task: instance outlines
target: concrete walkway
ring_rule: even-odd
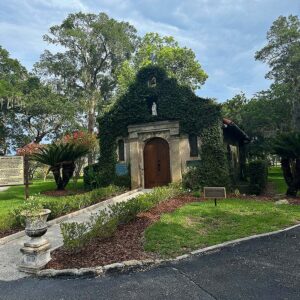
[[[93,206],[60,218],[53,220],[49,222],[50,226],[45,236],[47,237],[50,242],[51,246],[51,251],[63,245],[63,241],[62,236],[60,230],[60,222],[83,222],[88,221],[91,214],[94,214],[106,208],[107,206],[115,203],[127,201],[145,192],[136,190],[117,196],[94,205]],[[13,235],[8,238],[0,239],[0,280],[7,281],[15,280],[21,278],[28,277],[29,275],[18,271],[17,266],[21,258],[20,248],[23,246],[24,242],[30,239],[23,233],[19,234]]]

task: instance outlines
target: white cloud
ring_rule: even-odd
[[[27,0],[27,3],[31,6],[35,6],[35,5],[47,7],[52,9],[56,9],[65,10],[65,9],[78,10],[86,11],[87,10],[87,6],[83,4],[83,2],[79,0],[45,0],[47,1],[41,0]]]
[[[209,75],[208,81],[198,93],[203,96],[218,97],[221,101],[231,97],[242,89],[249,95],[267,87],[269,83],[264,78],[267,69],[265,65],[254,60],[254,53],[265,44],[266,32],[274,20],[280,15],[286,15],[300,11],[300,5],[299,0],[187,0],[47,0],[11,0],[0,2],[0,44],[11,52],[12,56],[17,58],[29,68],[38,60],[39,56],[48,45],[42,39],[42,35],[46,33],[50,26],[61,23],[64,18],[70,13],[78,11],[92,12],[94,13],[105,12],[111,17],[130,22],[137,28],[140,35],[150,32],[158,32],[163,35],[173,35],[180,45],[192,48],[204,69]]]

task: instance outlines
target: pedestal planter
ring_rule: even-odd
[[[25,245],[20,250],[23,255],[21,263],[18,270],[30,273],[36,273],[40,270],[51,260],[50,253],[50,244],[48,240],[43,236],[47,231],[47,218],[51,211],[48,209],[43,209],[37,211],[29,212],[25,212],[21,214],[25,217],[25,232],[27,236],[31,237],[31,240],[23,244]]]

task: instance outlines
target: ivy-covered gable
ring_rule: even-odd
[[[217,121],[221,121],[220,107],[211,100],[197,97],[189,87],[185,86],[180,86],[175,79],[167,77],[165,71],[157,67],[146,67],[138,73],[135,83],[130,86],[127,93],[119,98],[109,112],[99,119],[99,124],[100,136],[112,135],[117,136],[127,136],[127,126],[137,124],[165,120],[179,120],[181,133],[191,133],[200,134],[204,127],[208,127]],[[151,110],[154,101],[157,106],[157,116],[153,116]],[[155,86],[151,81],[155,77]]]

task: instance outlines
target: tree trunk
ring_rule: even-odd
[[[296,187],[294,178],[291,170],[290,159],[282,158],[281,160],[281,164],[284,178],[288,186],[288,188],[286,194],[288,196],[295,197],[297,194],[297,187]]]
[[[75,163],[73,162],[66,164],[63,165],[63,171],[62,169],[63,176],[63,180],[62,178],[63,183],[63,187],[66,187],[67,183],[68,184],[74,173],[75,167]]]
[[[88,132],[90,133],[94,133],[95,126],[96,112],[97,94],[96,92],[93,92],[91,98],[89,102],[88,123]],[[94,157],[93,153],[89,153],[88,156],[88,165],[90,165],[94,163]]]
[[[62,179],[60,170],[61,170],[60,166],[55,166],[57,167],[52,167],[51,170],[54,176],[55,182],[56,182],[57,190],[64,190],[63,180]]]
[[[90,110],[89,112],[88,119],[88,131],[89,133],[93,133],[94,132],[95,122],[95,112]],[[94,154],[90,153],[88,155],[88,165],[94,164],[93,163],[93,155]]]

